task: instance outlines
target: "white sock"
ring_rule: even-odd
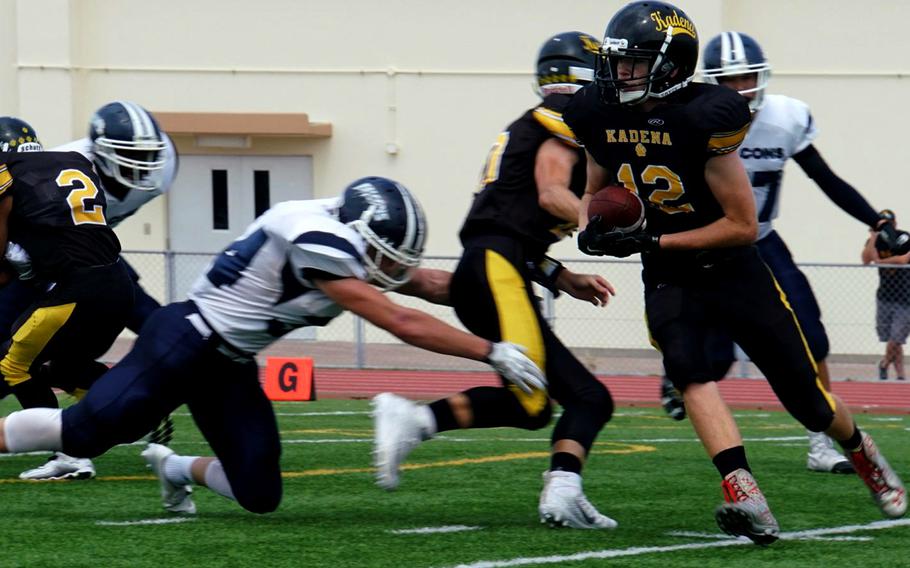
[[[418,421],[422,424],[423,432],[422,432],[424,441],[430,439],[437,433],[437,424],[435,418],[435,416],[429,406],[425,405],[419,405],[417,410],[418,416]]]
[[[175,454],[165,458],[163,465],[163,474],[166,480],[178,486],[186,485],[194,483],[191,472],[191,466],[198,456],[183,456]]]
[[[3,434],[5,438],[6,452],[13,453],[46,450],[58,451],[62,449],[62,428],[61,409],[41,408],[31,408],[15,412],[7,416],[3,424]]]
[[[214,492],[227,498],[236,501],[232,489],[221,464],[220,460],[213,460],[206,469],[205,474],[205,485]]]

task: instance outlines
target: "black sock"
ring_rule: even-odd
[[[459,426],[455,418],[450,405],[447,399],[441,399],[429,404],[429,408],[435,417],[436,423],[436,431],[441,432],[459,429]]]
[[[712,460],[719,473],[723,479],[730,473],[738,469],[744,469],[752,473],[747,461],[744,447],[742,445],[726,449],[718,453]]]
[[[49,408],[58,408],[58,403],[57,398],[50,386],[49,386],[31,378],[12,387],[12,391],[18,400],[23,409],[38,407]]]
[[[551,457],[551,462],[550,471],[565,471],[580,474],[582,467],[581,460],[573,454],[566,452],[556,452]]]
[[[857,451],[861,448],[862,444],[862,439],[861,432],[854,422],[854,429],[853,433],[849,439],[844,441],[838,440],[838,444],[843,448],[848,451],[853,452]]]

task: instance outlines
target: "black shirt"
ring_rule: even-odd
[[[722,217],[724,213],[705,181],[705,169],[708,159],[735,151],[747,133],[751,116],[746,100],[734,90],[715,85],[690,84],[647,113],[636,106],[606,105],[601,100],[596,86],[592,84],[577,92],[563,112],[563,118],[593,158],[613,176],[613,182],[621,184],[639,195],[646,206],[647,231],[656,234],[676,233],[705,226]],[[672,273],[670,265],[692,263],[698,252],[660,251],[642,256],[646,273]]]
[[[113,231],[107,224],[105,216],[106,201],[99,181],[90,161],[78,152],[26,152],[0,154],[0,195],[12,196],[13,204],[9,219],[9,240],[22,246],[29,255],[37,277],[49,280],[57,280],[73,269],[111,264],[117,260],[120,250],[120,243]]]
[[[537,153],[542,144],[554,137],[573,148],[579,158],[573,169],[569,189],[579,198],[584,193],[586,164],[584,150],[579,147],[572,132],[562,120],[562,110],[571,97],[567,95],[554,94],[545,98],[539,106],[529,110],[502,131],[490,152],[482,174],[481,187],[475,198],[460,233],[462,243],[484,235],[504,235],[513,237],[524,243],[532,257],[542,255],[548,247],[573,231],[577,226],[577,222],[569,222],[552,215],[540,207],[538,190],[534,173]]]

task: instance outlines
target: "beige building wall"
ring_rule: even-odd
[[[4,114],[19,115],[33,123],[49,147],[84,135],[91,111],[109,100],[130,99],[158,112],[306,113],[312,122],[332,124],[331,138],[306,140],[253,139],[250,153],[294,153],[312,155],[316,196],[336,195],[350,180],[363,175],[382,175],[401,180],[418,194],[430,219],[429,255],[457,255],[461,249],[455,235],[468,208],[486,152],[500,130],[537,100],[531,86],[536,52],[544,38],[574,28],[600,37],[609,18],[624,2],[613,0],[578,0],[570,3],[536,0],[461,0],[457,2],[406,0],[260,0],[0,0],[0,105]],[[910,212],[910,194],[903,173],[910,120],[907,110],[910,39],[901,29],[910,18],[910,2],[887,0],[765,0],[689,0],[680,4],[698,25],[703,44],[724,28],[751,32],[764,47],[775,71],[769,91],[801,98],[809,104],[822,133],[816,145],[841,176],[857,186],[876,208],[892,207],[903,221]],[[792,163],[785,178],[779,227],[798,261],[857,263],[866,229],[837,209]],[[158,198],[117,229],[127,249],[161,250],[166,248],[166,200]],[[871,334],[872,285],[870,280],[858,332]],[[580,258],[571,241],[555,246],[554,256]],[[634,277],[623,288],[625,302],[640,296]],[[183,153],[198,152],[191,136],[178,140]],[[850,351],[855,332],[833,340]],[[819,292],[824,308],[837,296],[827,290]],[[640,308],[632,307],[630,319],[640,323]],[[570,344],[577,340],[569,330],[561,331]],[[643,329],[622,335],[643,338]],[[866,351],[878,349],[871,335]]]
[[[430,254],[456,254],[459,248],[455,234],[471,197],[484,156],[497,131],[535,101],[531,87],[533,59],[540,42],[552,33],[576,28],[599,36],[619,1],[583,0],[564,5],[536,0],[429,2],[414,0],[317,2],[285,0],[160,0],[0,0],[0,106],[33,122],[48,144],[57,144],[82,135],[91,110],[114,98],[132,99],[156,111],[211,112],[306,112],[314,122],[331,122],[335,131],[330,140],[304,142],[290,150],[314,155],[316,192],[330,196],[358,175],[379,174],[402,180],[421,196],[431,220]],[[735,28],[754,34],[764,46],[776,72],[769,90],[802,98],[811,105],[822,133],[817,146],[841,174],[864,192],[876,208],[910,211],[910,199],[899,174],[909,117],[902,111],[908,92],[904,59],[910,44],[899,28],[910,18],[910,3],[881,0],[864,1],[862,11],[846,0],[769,0],[760,7],[748,0],[693,0],[680,4],[697,23],[703,42],[722,29]],[[787,175],[779,226],[800,261],[855,262],[865,229],[835,209],[795,166]],[[164,248],[165,206],[154,202],[119,230],[128,248],[157,249]],[[556,248],[561,256],[577,256],[570,243]]]

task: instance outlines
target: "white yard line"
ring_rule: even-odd
[[[453,568],[504,568],[518,566],[557,564],[595,559],[606,559],[676,551],[739,546],[753,546],[750,540],[744,538],[738,539],[729,538],[722,540],[716,540],[712,542],[692,543],[665,546],[633,547],[622,549],[610,549],[582,552],[569,555],[559,555],[536,557],[517,558],[506,560],[481,561],[457,565]],[[895,520],[878,521],[863,525],[851,525],[781,533],[781,540],[813,539],[830,535],[838,535],[862,531],[881,530],[910,525],[910,519],[899,519]],[[712,539],[715,535],[709,535]]]
[[[177,524],[194,521],[195,517],[180,516],[182,517],[157,518],[153,519],[145,519],[134,521],[98,521],[94,524],[101,526],[124,526],[147,525]]]
[[[825,541],[857,541],[862,542],[874,540],[872,537],[854,536],[822,536],[802,535],[804,536],[787,537],[786,540],[802,540]],[[690,531],[672,531],[665,533],[669,536],[697,538],[713,540],[729,540],[735,538],[724,534],[718,533],[709,533]],[[739,539],[749,543],[747,537],[739,537]]]
[[[425,527],[410,529],[405,529],[391,530],[385,531],[393,534],[426,534],[449,533],[479,530],[483,528],[479,526],[455,525],[447,525],[449,526]]]

